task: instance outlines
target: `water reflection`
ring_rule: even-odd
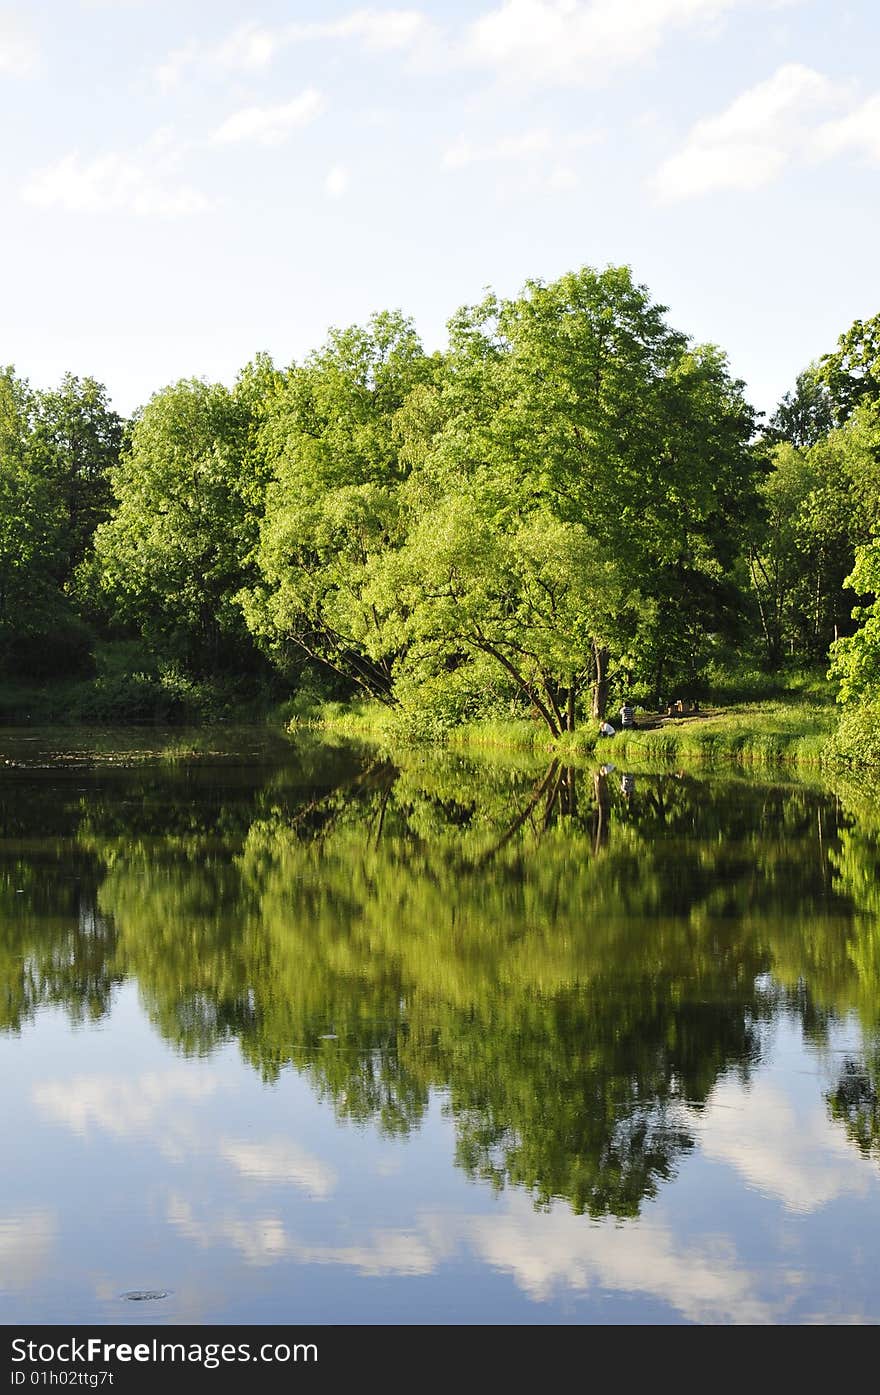
[[[190,1252],[232,1251],[245,1266],[342,1266],[359,1275],[432,1275],[464,1254],[512,1278],[531,1302],[563,1291],[641,1293],[693,1320],[776,1317],[815,1282],[809,1264],[786,1299],[759,1296],[736,1250],[743,1236],[710,1228],[695,1238],[674,1214],[660,1224],[650,1208],[741,1187],[802,1220],[833,1204],[867,1205],[876,1224],[880,994],[879,812],[862,791],[568,768],[554,763],[539,774],[417,754],[396,760],[309,749],[285,765],[155,764],[119,771],[14,769],[0,801],[0,1027],[22,1035],[20,1057],[61,1009],[78,1033],[106,1022],[113,1041],[87,1068],[41,1069],[27,1088],[34,1126],[94,1147],[153,1148],[163,1181],[151,1204]],[[376,1151],[362,1200],[370,1223],[344,1234],[348,1163]],[[490,1212],[435,1209],[452,1156],[460,1179],[478,1183]],[[384,1216],[404,1147],[419,1208],[403,1226]],[[300,1132],[282,1104],[291,1074],[309,1091],[312,1126]],[[130,984],[161,1048],[124,1050],[133,1022]],[[35,1256],[54,1236],[51,1207],[32,1208]],[[120,1288],[169,1284],[167,1274],[136,1274]],[[206,1192],[184,1186],[175,1168],[184,1164]],[[326,1135],[330,1118],[365,1132]],[[251,1086],[229,1073],[237,1051]],[[248,1113],[258,1097],[264,1126],[257,1132]]]

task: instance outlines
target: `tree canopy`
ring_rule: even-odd
[[[323,347],[283,369],[258,354],[231,387],[192,378],[161,389],[125,424],[113,410],[100,383],[67,375],[56,390],[36,390],[9,368],[0,373],[0,658],[8,677],[91,671],[138,717],[154,677],[171,686],[247,679],[279,695],[300,691],[343,700],[365,695],[394,707],[411,729],[429,732],[472,718],[530,714],[554,737],[604,713],[611,697],[658,704],[674,696],[710,696],[714,677],[749,662],[771,674],[831,658],[844,707],[877,702],[872,551],[880,534],[880,317],[856,321],[831,353],[805,368],[763,429],[720,348],[692,343],[626,267],[580,269],[505,298],[492,293],[453,314],[444,351],[427,353],[411,320],[396,310],[330,333]]]

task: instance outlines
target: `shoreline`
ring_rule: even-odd
[[[514,752],[576,764],[626,760],[661,766],[681,764],[756,767],[802,767],[813,771],[844,768],[848,763],[836,753],[833,742],[838,710],[831,704],[759,701],[706,709],[698,714],[657,720],[652,714],[639,713],[635,730],[617,731],[614,736],[600,736],[597,722],[587,722],[579,729],[555,739],[529,719],[483,720],[439,730],[412,731],[412,724],[377,704],[330,704],[311,716],[292,719],[288,731],[309,730],[376,744],[425,744],[464,754],[486,750]]]

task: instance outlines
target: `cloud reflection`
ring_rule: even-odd
[[[336,1264],[368,1277],[425,1276],[435,1273],[443,1262],[463,1253],[510,1277],[532,1302],[540,1303],[566,1292],[601,1298],[602,1291],[640,1295],[669,1306],[689,1322],[764,1323],[778,1320],[802,1280],[795,1269],[783,1276],[771,1301],[758,1293],[756,1277],[739,1259],[729,1238],[709,1235],[694,1243],[678,1242],[668,1227],[661,1223],[591,1224],[561,1204],[546,1212],[536,1212],[526,1196],[512,1192],[498,1211],[486,1214],[422,1214],[411,1227],[375,1227],[352,1243],[320,1243],[299,1238],[278,1214],[198,1216],[189,1201],[176,1194],[168,1205],[168,1222],[202,1248],[231,1247],[251,1266]]]
[[[55,1214],[44,1208],[20,1214],[0,1216],[0,1294],[24,1290],[49,1267],[57,1239],[57,1224]]]
[[[333,1193],[337,1182],[336,1170],[286,1138],[264,1143],[248,1142],[229,1139],[220,1144],[220,1154],[243,1176],[262,1182],[292,1184],[315,1199],[325,1199]]]
[[[164,1130],[167,1124],[169,1104],[177,1103],[192,1104],[213,1094],[221,1087],[217,1076],[180,1069],[171,1069],[132,1077],[104,1075],[79,1075],[68,1080],[38,1084],[33,1089],[32,1099],[37,1111],[53,1122],[64,1124],[81,1137],[94,1128],[121,1137]]]
[[[303,1241],[289,1233],[282,1218],[275,1214],[248,1216],[227,1211],[207,1218],[199,1218],[188,1200],[178,1194],[170,1198],[167,1215],[169,1222],[189,1239],[204,1248],[228,1246],[236,1250],[249,1265],[264,1266],[284,1261],[302,1264],[336,1264],[352,1268],[362,1274],[375,1277],[394,1275],[426,1275],[432,1273],[451,1247],[431,1228],[426,1232],[418,1225],[413,1228],[375,1228],[356,1244],[334,1245]]]
[[[767,1079],[757,1079],[747,1091],[735,1080],[720,1081],[707,1108],[689,1124],[699,1135],[704,1156],[731,1165],[747,1183],[765,1196],[781,1201],[787,1211],[802,1214],[812,1213],[842,1194],[865,1194],[872,1181],[863,1161],[841,1131],[830,1129],[820,1100],[796,1101]]]

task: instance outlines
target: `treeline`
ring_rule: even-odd
[[[126,424],[113,412],[100,385],[68,376],[57,393],[34,393],[7,368],[0,379],[0,657],[7,677],[46,679],[82,672],[136,707],[140,688],[229,684],[338,697],[364,693],[394,706],[423,730],[503,712],[529,711],[555,735],[603,712],[610,696],[654,702],[672,695],[708,695],[731,665],[833,664],[843,696],[868,734],[863,711],[880,693],[880,543],[880,318],[854,325],[831,355],[806,370],[763,428],[717,347],[691,345],[625,268],[584,269],[505,300],[492,295],[452,317],[446,352],[426,354],[409,319],[380,313],[367,326],[332,332],[323,348],[283,372],[262,355],[244,369],[232,389],[189,379],[162,390]]]

